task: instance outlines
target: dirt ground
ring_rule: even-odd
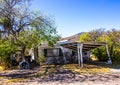
[[[76,74],[69,70],[63,70],[65,69],[51,73],[45,76],[43,76],[37,72],[40,71],[40,68],[36,68],[38,69],[30,70],[9,70],[1,72],[0,73],[0,85],[120,85],[120,72],[114,72],[106,73],[90,74]]]

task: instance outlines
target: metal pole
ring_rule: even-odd
[[[108,45],[106,43],[106,49],[109,60],[108,59],[108,64],[112,64],[112,63],[109,51],[108,50]]]
[[[80,58],[81,62],[81,67],[83,67],[83,55],[82,54],[83,44],[80,44],[80,56],[81,60]]]
[[[78,62],[79,66],[81,66],[80,57],[80,45],[81,44],[77,43],[77,47],[78,55]]]

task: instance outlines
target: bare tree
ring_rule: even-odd
[[[31,22],[30,20],[32,19],[31,15],[28,13],[30,13],[28,9],[25,5],[25,1],[21,0],[4,0],[0,2],[0,16],[1,32],[3,32],[7,34],[7,36],[12,35],[14,35],[18,33],[22,30],[23,30],[27,27],[28,27]],[[18,5],[21,4],[23,5]]]
[[[96,42],[97,39],[101,36],[102,36],[105,31],[105,30],[101,28],[99,29],[93,30],[89,32],[89,34],[91,41]]]
[[[111,31],[107,31],[107,33],[106,34],[110,37],[114,44],[117,43],[119,43],[120,41],[120,30],[112,29]]]

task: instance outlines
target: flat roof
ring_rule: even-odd
[[[94,42],[67,42],[69,43],[65,42],[61,42],[63,43],[59,43],[59,45],[72,50],[75,51],[77,51],[77,46],[80,44],[84,45],[83,46],[82,51],[84,52],[85,51],[89,51],[93,49],[97,48],[101,46],[104,46],[108,43],[102,42],[96,42],[98,43]]]

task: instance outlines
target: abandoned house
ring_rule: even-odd
[[[79,65],[79,66],[83,67],[83,62],[90,61],[90,58],[91,50],[101,46],[106,46],[106,51],[108,55],[109,61],[108,59],[109,63],[112,63],[110,57],[108,49],[107,44],[103,42],[100,43],[90,42],[85,43],[81,42],[77,42],[79,38],[79,36],[83,33],[79,33],[79,34],[69,37],[61,39],[54,47],[55,48],[47,48],[47,46],[42,46],[38,49],[42,49],[42,52],[38,52],[41,53],[44,51],[45,57],[47,57],[47,59],[46,63],[49,64],[54,64],[52,63],[58,64],[65,63],[63,64],[68,63],[78,63]]]

